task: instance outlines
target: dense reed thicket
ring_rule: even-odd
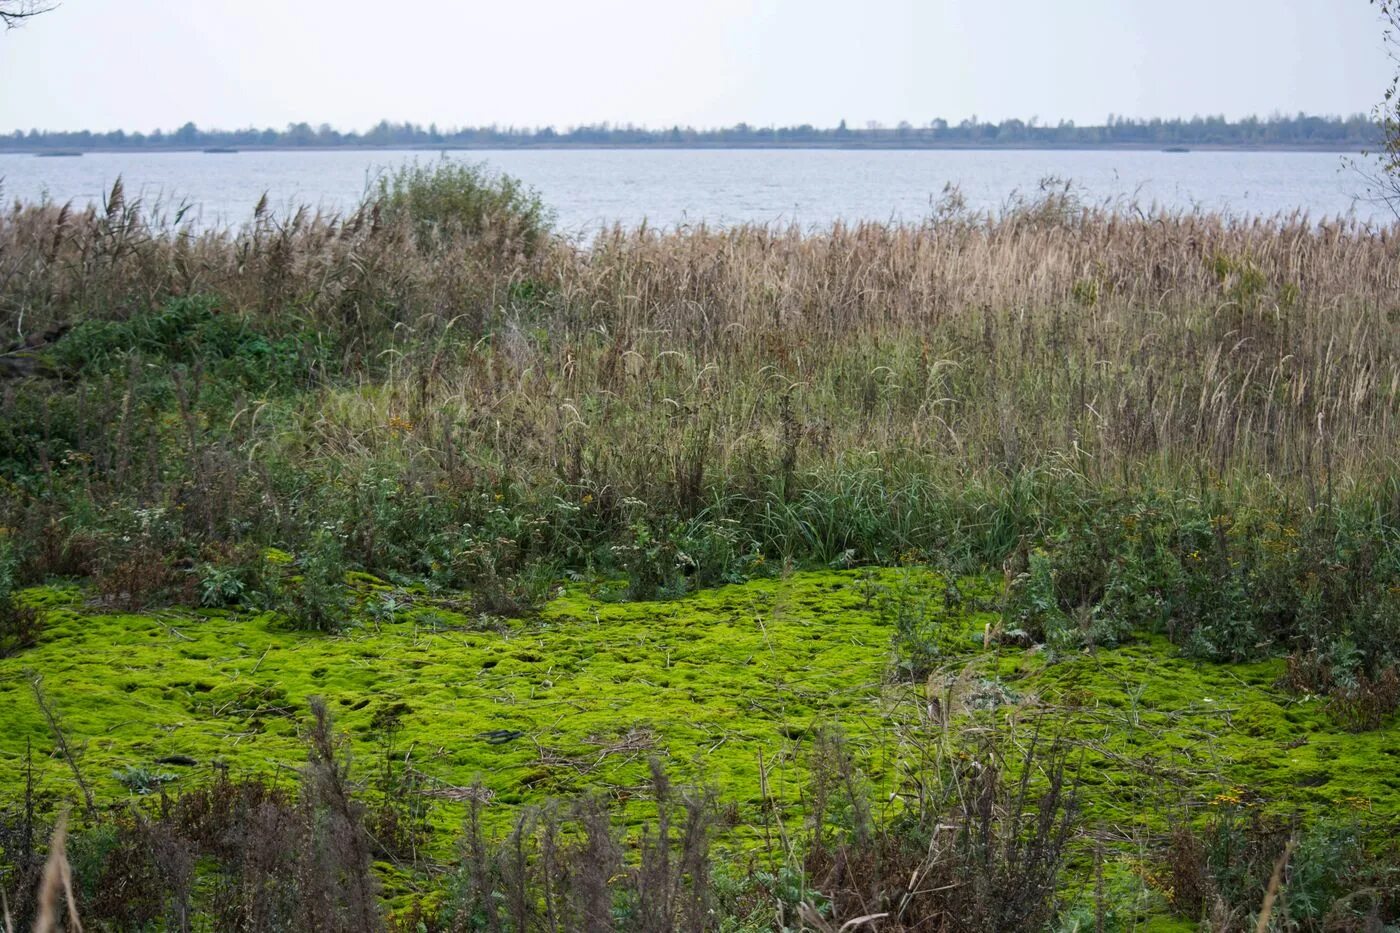
[[[0,218],[0,327],[16,340],[4,363],[0,458],[6,482],[4,558],[16,579],[83,574],[114,602],[266,600],[316,628],[334,629],[344,610],[265,585],[264,547],[292,550],[314,581],[350,567],[471,591],[490,612],[521,612],[565,572],[624,577],[631,595],[664,594],[796,563],[927,561],[953,569],[1005,567],[1010,585],[1006,624],[1054,644],[1113,641],[1142,626],[1168,632],[1188,649],[1220,658],[1297,651],[1300,686],[1388,695],[1400,623],[1400,288],[1400,244],[1392,229],[1299,216],[1252,220],[1083,206],[1057,182],[989,217],[965,211],[952,191],[922,225],[606,231],[585,244],[551,236],[546,208],[516,183],[448,163],[389,175],[350,217],[256,213],[240,230],[204,230],[111,193],[104,208],[17,204]]]

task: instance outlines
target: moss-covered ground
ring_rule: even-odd
[[[485,623],[443,599],[395,591],[364,577],[353,584],[367,611],[345,635],[327,636],[288,631],[274,615],[188,610],[121,615],[91,608],[80,589],[32,589],[24,597],[46,613],[41,643],[0,662],[0,786],[13,794],[23,787],[28,754],[39,795],[49,806],[78,795],[30,684],[38,677],[88,783],[104,804],[133,793],[115,774],[135,767],[193,784],[219,764],[237,773],[290,774],[306,757],[299,739],[310,695],[324,696],[350,740],[361,776],[382,762],[386,745],[425,777],[442,846],[447,847],[468,806],[455,791],[479,782],[493,793],[496,813],[548,798],[601,790],[624,802],[644,784],[647,758],[659,756],[677,778],[710,784],[740,815],[726,844],[742,845],[758,831],[764,794],[794,802],[803,790],[805,751],[817,727],[841,727],[876,779],[891,774],[919,743],[942,741],[974,717],[996,716],[1028,728],[1032,722],[1074,741],[1088,820],[1108,838],[1128,839],[1155,831],[1191,804],[1239,805],[1300,822],[1354,811],[1391,824],[1400,816],[1400,727],[1353,734],[1337,728],[1322,701],[1281,690],[1282,662],[1224,665],[1187,660],[1162,639],[1144,638],[1125,646],[1052,658],[1037,650],[983,646],[982,632],[996,621],[997,585],[987,578],[958,581],[956,601],[931,572],[895,570],[803,573],[728,586],[661,602],[613,602],[579,585],[566,590],[531,621]],[[900,607],[921,599],[920,634],[935,661],[934,674],[913,683],[891,680]]]
[[[484,625],[443,602],[398,593],[398,608],[336,637],[288,631],[275,616],[196,611],[121,614],[92,611],[77,590],[31,590],[28,599],[47,608],[42,643],[0,663],[0,704],[8,711],[0,746],[0,785],[20,788],[27,746],[34,750],[36,784],[41,793],[72,796],[75,787],[29,685],[37,674],[90,784],[103,799],[127,794],[114,772],[132,767],[170,773],[182,771],[160,761],[177,756],[257,774],[298,765],[305,757],[298,737],[311,695],[323,695],[352,741],[362,771],[392,733],[396,752],[443,789],[481,782],[503,804],[526,802],[602,788],[622,796],[645,775],[647,757],[660,756],[680,776],[710,784],[741,805],[758,802],[760,755],[778,794],[795,775],[784,764],[816,725],[839,725],[855,735],[873,736],[890,662],[890,633],[878,601],[893,573],[835,572],[759,580],[664,602],[608,602],[579,590],[556,597],[534,621]],[[382,606],[386,590],[361,580],[361,597]],[[965,645],[986,620],[966,615]]]

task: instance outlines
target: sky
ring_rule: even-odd
[[[278,127],[300,121],[362,131],[382,119],[452,125],[568,126],[606,121],[651,126],[791,125],[881,122],[1017,118],[1099,124],[1110,114],[1136,117],[1289,113],[1347,114],[1371,110],[1397,66],[1386,56],[1374,8],[1365,0],[585,0],[121,0],[62,0],[56,9],[0,36],[0,129],[171,129],[191,120],[205,128]]]

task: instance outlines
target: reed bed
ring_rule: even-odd
[[[711,582],[731,576],[739,554],[819,563],[933,559],[968,570],[1014,563],[1093,502],[1164,493],[1208,514],[1247,506],[1290,528],[1342,507],[1391,555],[1400,523],[1400,243],[1393,228],[1296,215],[1254,220],[1084,204],[1058,183],[993,215],[967,212],[952,191],[921,224],[846,224],[815,230],[763,226],[611,229],[584,243],[550,234],[548,210],[526,189],[468,166],[445,164],[388,175],[352,214],[273,216],[262,203],[242,228],[197,229],[178,211],[147,210],[116,185],[101,208],[17,204],[0,218],[0,328],[16,336],[3,386],[4,462],[15,491],[3,523],[16,531],[26,575],[129,571],[131,539],[185,563],[248,541],[303,550],[330,526],[353,564],[376,571],[428,576],[453,565],[443,584],[477,586],[522,573],[615,572],[638,560],[673,565],[643,578]],[[150,514],[177,530],[152,532]]]
[[[751,439],[776,430],[782,405],[801,421],[803,457],[869,450],[910,452],[976,468],[1059,459],[1103,477],[1138,465],[1239,467],[1287,480],[1380,474],[1391,466],[1400,400],[1400,247],[1392,229],[1296,216],[1236,221],[1209,214],[1151,214],[1081,206],[1060,189],[991,217],[947,209],[918,225],[840,225],[820,231],[764,227],[608,230],[586,244],[528,236],[489,216],[469,230],[450,223],[424,225],[372,198],[347,218],[298,213],[280,222],[262,208],[244,228],[199,231],[167,214],[150,219],[116,187],[103,209],[16,205],[0,221],[0,326],[18,339],[60,321],[128,317],[174,296],[202,294],[269,330],[307,329],[335,347],[344,371],[388,388],[392,403],[369,402],[354,431],[397,417],[432,432],[443,416],[503,410],[519,425],[505,453],[527,465],[553,464],[568,424],[594,439],[608,433],[597,419],[638,423],[644,445],[661,444],[667,461],[695,443],[674,425],[684,411],[707,437],[706,462],[723,473]]]

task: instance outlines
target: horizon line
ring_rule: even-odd
[[[524,136],[545,134],[566,135],[580,131],[626,133],[671,133],[677,131],[702,135],[737,131],[766,132],[791,131],[864,134],[918,130],[953,130],[980,127],[1018,126],[1030,130],[1103,130],[1121,126],[1191,125],[1238,126],[1245,124],[1273,125],[1314,120],[1337,124],[1363,121],[1379,127],[1383,122],[1367,111],[1315,113],[1300,110],[1294,113],[1275,111],[1265,116],[1255,113],[1231,119],[1222,114],[1137,117],[1110,113],[1102,123],[1081,123],[1064,118],[1051,122],[1034,115],[1026,118],[1009,117],[998,120],[982,120],[975,114],[955,121],[940,117],[918,123],[905,119],[892,124],[877,120],[865,120],[858,127],[843,118],[835,126],[810,123],[752,123],[743,119],[732,124],[703,126],[675,122],[658,124],[603,121],[557,124],[525,124],[503,123],[451,124],[439,127],[438,121],[393,120],[382,118],[366,128],[343,130],[328,122],[288,121],[281,130],[271,124],[228,127],[214,126],[202,127],[192,119],[171,130],[158,126],[146,131],[120,127],[101,129],[20,128],[16,127],[2,136],[94,134],[154,135],[169,136],[187,129],[202,133],[286,132],[303,128],[340,135],[362,136],[381,128],[406,129],[449,135],[475,131]]]

